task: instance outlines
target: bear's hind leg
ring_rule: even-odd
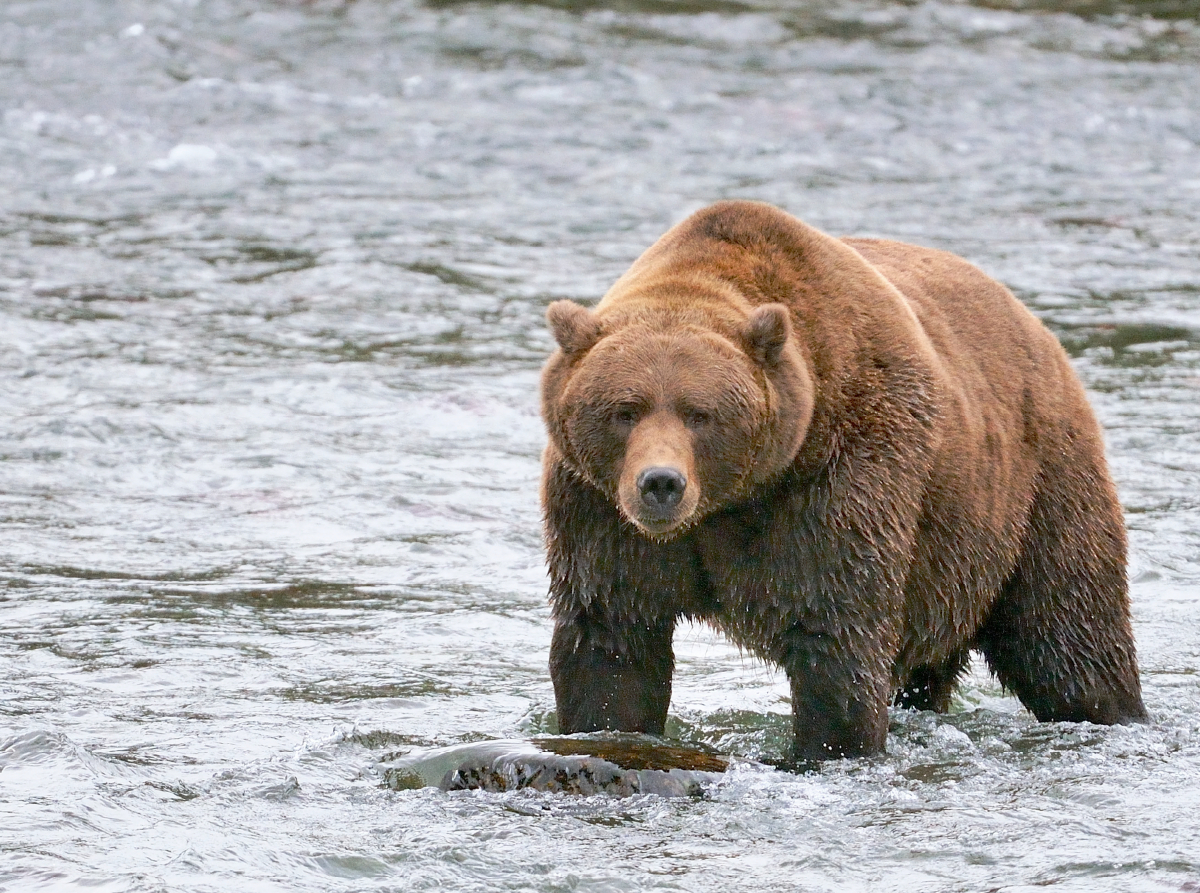
[[[1044,470],[1031,511],[1024,552],[978,636],[978,645],[996,676],[1040,721],[1087,721],[1103,724],[1145,721],[1129,611],[1125,567],[1125,538],[1120,506],[1100,460],[1077,456],[1053,469]]]
[[[956,686],[969,661],[970,651],[965,647],[953,653],[943,664],[921,666],[914,669],[896,693],[894,700],[896,706],[907,709],[928,710],[940,713],[946,712]]]

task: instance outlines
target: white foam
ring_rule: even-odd
[[[211,171],[215,168],[219,153],[209,145],[182,143],[175,146],[168,152],[167,156],[150,162],[150,167],[155,170],[162,171],[168,171],[180,169],[201,172]]]

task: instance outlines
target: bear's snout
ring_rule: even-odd
[[[687,477],[675,468],[658,466],[645,469],[638,475],[636,483],[642,502],[650,512],[665,518],[670,516],[682,499],[687,485]]]
[[[699,503],[701,486],[697,476],[691,444],[691,434],[676,413],[669,411],[653,412],[637,424],[626,441],[626,454],[619,480],[618,502],[623,514],[646,534],[658,538],[671,536],[693,518]]]

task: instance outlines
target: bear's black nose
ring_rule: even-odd
[[[652,467],[641,471],[636,482],[642,500],[648,507],[659,512],[665,512],[674,508],[681,501],[688,480],[682,473],[675,469],[667,467]]]

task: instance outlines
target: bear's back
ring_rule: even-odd
[[[960,412],[968,416],[1003,415],[1002,427],[1028,441],[1042,440],[1065,418],[1091,415],[1083,390],[1056,338],[1008,289],[962,258],[944,251],[884,240],[850,238],[842,239],[885,277],[905,298],[944,365]]]

